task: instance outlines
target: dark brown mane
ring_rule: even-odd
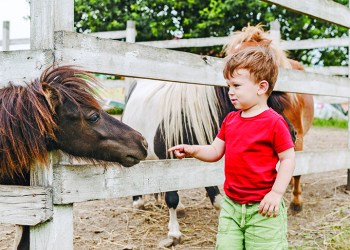
[[[42,74],[40,78],[24,86],[16,86],[11,83],[6,87],[0,90],[0,179],[5,176],[13,178],[16,176],[22,176],[24,172],[28,172],[35,161],[39,163],[46,163],[48,159],[47,148],[46,143],[48,139],[56,141],[55,133],[57,126],[55,119],[55,110],[52,106],[51,102],[55,102],[57,106],[62,104],[63,100],[69,100],[76,105],[78,111],[82,105],[99,109],[100,106],[95,98],[94,91],[92,87],[97,81],[90,75],[81,70],[68,66],[57,68],[50,67]],[[50,90],[50,95],[45,91],[48,87]]]

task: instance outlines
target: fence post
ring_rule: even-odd
[[[136,41],[136,34],[137,36],[135,21],[129,20],[127,21],[126,36],[126,42],[133,43],[137,42]],[[127,96],[129,92],[130,86],[135,80],[136,79],[132,78],[128,77],[129,78],[125,78],[124,92],[125,99],[124,100],[126,103]]]
[[[8,21],[4,21],[3,24],[3,34],[2,45],[2,49],[3,51],[7,51],[9,50],[10,40],[10,22]]]
[[[55,0],[51,1],[41,0],[31,0],[31,49],[54,49],[54,31],[59,30],[73,30],[74,8],[74,0]],[[50,220],[30,228],[30,250],[63,249],[68,250],[73,249],[73,204],[67,205],[53,205],[53,218]],[[53,186],[53,164],[60,160],[57,156],[52,157],[50,154],[50,164],[42,168],[38,167],[35,169],[31,170],[31,185],[42,186]]]
[[[126,42],[135,43],[136,39],[136,34],[135,21],[129,20],[127,21],[126,36]]]
[[[273,20],[275,21],[270,22],[270,37],[277,46],[280,46],[281,35],[280,30],[280,24],[278,20]]]

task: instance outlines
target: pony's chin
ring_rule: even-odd
[[[123,166],[129,168],[127,167],[131,167],[139,163],[140,161],[141,160],[132,156],[128,156],[121,162],[120,162]]]

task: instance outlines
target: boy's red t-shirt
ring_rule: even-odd
[[[257,116],[246,118],[241,117],[241,111],[229,113],[224,120],[217,137],[225,142],[225,177],[224,190],[227,196],[237,203],[243,204],[260,202],[271,189],[275,181],[277,175],[276,166],[279,160],[278,153],[294,147],[288,126],[283,117],[270,108]]]

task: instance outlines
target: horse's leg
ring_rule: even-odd
[[[299,176],[295,176],[293,177],[293,181],[291,182],[293,185],[293,191],[292,189],[293,198],[290,204],[291,211],[298,212],[302,211],[302,201],[301,194],[302,192],[300,182],[301,178],[300,174]],[[295,151],[302,151],[303,147],[303,135],[298,133],[297,135],[297,139],[295,145]]]
[[[144,200],[142,196],[143,195],[139,195],[137,196],[133,196],[133,208],[139,209],[143,210],[144,208]]]
[[[216,186],[213,186],[209,187],[205,187],[207,193],[209,197],[212,204],[216,210],[220,210],[221,208],[221,203],[222,197],[219,188]]]
[[[30,248],[30,230],[29,226],[24,226],[16,225],[16,232],[14,244],[14,248],[12,249],[23,250],[29,250]]]
[[[181,239],[181,234],[179,225],[177,215],[176,209],[179,203],[179,198],[178,191],[172,191],[170,192],[166,192],[165,195],[165,200],[169,210],[168,238],[172,240],[173,241],[173,245],[175,245],[179,243]]]
[[[301,192],[302,194],[300,182],[301,178],[300,174],[299,176],[294,176],[294,184],[292,194],[293,192],[293,199],[290,205],[290,208],[295,212],[300,212],[302,209],[302,205]]]

